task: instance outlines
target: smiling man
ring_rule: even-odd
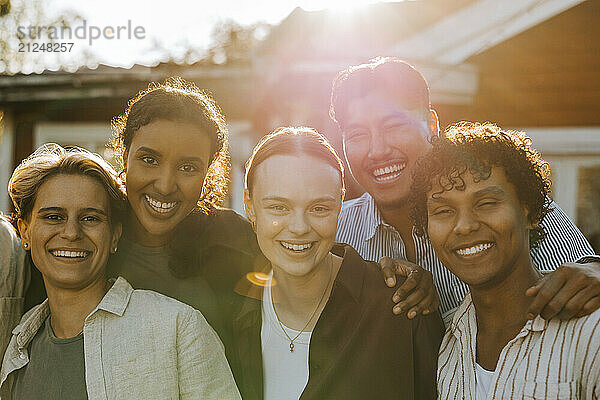
[[[379,58],[368,63],[351,67],[341,72],[333,83],[330,114],[339,127],[342,134],[345,155],[352,174],[367,192],[359,198],[345,202],[339,220],[336,241],[351,244],[365,260],[378,261],[384,266],[393,265],[387,272],[388,284],[393,286],[395,282],[394,272],[405,273],[414,271],[399,289],[393,301],[402,301],[393,309],[396,313],[408,311],[409,318],[420,312],[428,313],[439,304],[431,287],[432,278],[441,300],[440,310],[447,321],[468,290],[467,286],[442,266],[427,238],[417,237],[409,216],[408,198],[411,179],[417,159],[430,148],[430,138],[437,136],[439,131],[437,114],[431,109],[428,83],[415,68],[397,58]],[[549,274],[527,293],[536,297],[530,308],[531,317],[540,314],[546,318],[558,315],[563,318],[592,311],[600,307],[600,263],[598,258],[590,257],[594,251],[582,234],[556,204],[552,203],[552,210],[543,222],[549,237],[530,253],[535,266],[545,271],[551,271],[562,265],[556,273]]]
[[[546,234],[540,223],[549,211],[549,167],[531,147],[529,138],[520,132],[502,131],[494,125],[462,123],[449,128],[442,137],[435,139],[430,153],[418,162],[412,189],[412,209],[417,233],[428,235],[437,255],[445,266],[468,286],[470,291],[456,312],[442,344],[438,364],[438,390],[440,398],[483,399],[559,398],[570,399],[597,399],[600,395],[600,311],[581,317],[568,320],[536,318],[528,321],[528,310],[534,299],[525,295],[526,290],[540,279],[541,274],[530,259],[530,248],[537,246]]]

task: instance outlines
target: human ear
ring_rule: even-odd
[[[122,224],[119,222],[114,225],[111,239],[110,250],[111,254],[116,252],[118,243],[122,233]]]
[[[431,109],[429,111],[429,120],[428,120],[430,132],[432,137],[435,136],[439,136],[440,132],[439,123],[439,119],[437,114],[435,110]]]
[[[250,222],[254,225],[256,221],[256,217],[253,205],[253,202],[248,190],[249,189],[245,189],[244,192],[244,205],[246,213]]]
[[[17,221],[17,225],[21,239],[22,246],[25,250],[29,250],[30,242],[29,223],[25,220],[21,218],[20,217]]]

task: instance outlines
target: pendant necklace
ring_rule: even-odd
[[[292,354],[294,351],[294,342],[305,330],[308,326],[311,320],[312,320],[324,299],[330,285],[332,276],[333,268],[333,262],[332,260],[333,256],[329,253],[330,261],[330,273],[329,277],[328,282],[322,295],[315,309],[308,320],[305,325],[299,333],[295,337],[291,338],[287,333],[277,314],[275,307],[275,302],[274,304],[272,297],[271,299],[277,320],[284,334],[290,342],[289,347]]]

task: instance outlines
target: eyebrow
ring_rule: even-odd
[[[40,208],[36,213],[41,214],[47,212],[65,212],[66,209],[61,207],[43,207],[45,208]],[[108,215],[106,211],[96,208],[92,207],[89,207],[82,209],[81,212],[94,212],[104,216],[108,217]]]
[[[283,201],[281,202],[289,201],[289,199],[283,197],[275,196],[267,196],[260,199],[263,201]],[[325,196],[313,200],[311,203],[323,202],[328,201],[336,201],[337,199],[331,196]]]
[[[163,154],[153,149],[148,147],[143,146],[136,149],[135,153],[142,152],[149,153],[159,157]],[[203,164],[204,164],[204,160],[199,157],[192,156],[188,157],[183,157],[179,160],[184,161],[192,161],[199,162]]]
[[[474,196],[479,197],[486,195],[492,194],[497,195],[505,195],[505,191],[499,186],[495,185],[480,190],[474,193]]]
[[[135,152],[137,153],[140,152],[146,152],[155,155],[160,156],[161,154],[161,153],[153,149],[148,147],[143,146],[138,148],[137,148]]]
[[[504,195],[505,191],[499,186],[495,185],[477,191],[472,195],[475,197],[481,197],[487,195]],[[446,203],[447,201],[442,195],[435,197],[428,197],[427,203]]]

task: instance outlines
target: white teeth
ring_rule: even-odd
[[[90,252],[82,251],[69,251],[59,250],[55,250],[51,252],[54,256],[58,257],[75,258],[83,258]]]
[[[161,202],[154,199],[153,199],[147,195],[144,196],[146,200],[152,208],[154,210],[160,213],[167,213],[173,210],[178,204],[178,202]]]
[[[378,168],[373,171],[373,174],[378,181],[383,182],[387,181],[392,180],[400,176],[400,172],[404,170],[406,166],[406,163],[399,163],[401,164],[396,164],[382,168]]]
[[[481,252],[490,248],[493,246],[493,243],[483,243],[485,244],[481,244],[467,248],[459,249],[455,252],[462,256],[468,255],[472,255]]]
[[[300,244],[295,244],[284,242],[279,242],[283,245],[282,246],[290,250],[299,251],[303,251],[308,249],[312,247],[314,243]]]

